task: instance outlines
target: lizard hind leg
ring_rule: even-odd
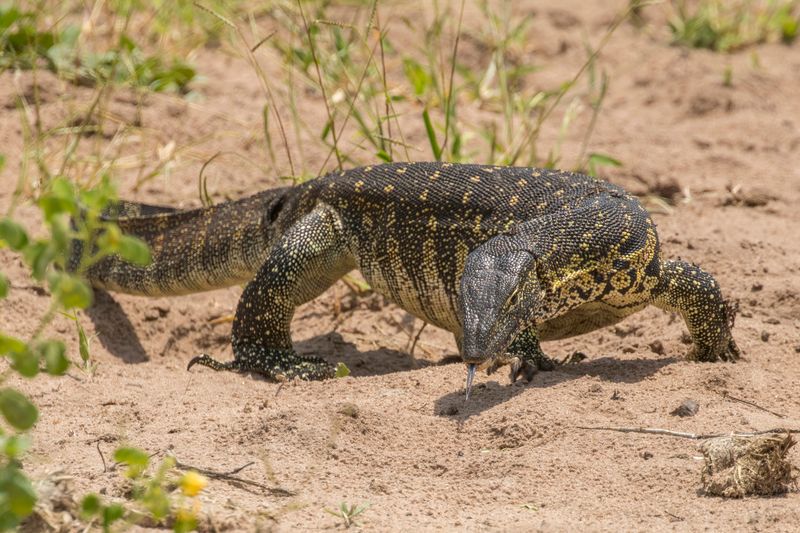
[[[340,222],[336,213],[324,206],[320,206],[294,224],[273,246],[268,257],[253,280],[246,286],[237,307],[231,338],[234,361],[222,363],[204,354],[191,360],[190,365],[198,364],[217,370],[258,373],[277,381],[294,379],[315,380],[334,377],[334,367],[322,358],[301,356],[293,350],[290,333],[290,323],[296,307],[316,297],[356,265],[341,234]]]

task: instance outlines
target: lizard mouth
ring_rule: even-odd
[[[477,370],[483,371],[492,368],[496,368],[509,363],[510,359],[507,354],[506,351],[511,342],[507,342],[505,347],[501,350],[494,352],[494,355],[486,358],[479,362],[472,362],[467,364],[466,391],[465,396],[465,400],[469,400],[473,382]]]

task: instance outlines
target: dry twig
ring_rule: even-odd
[[[576,429],[610,431],[625,433],[633,433],[652,434],[670,436],[690,439],[695,440],[700,440],[721,437],[749,437],[773,433],[782,434],[788,433],[793,434],[800,434],[800,429],[777,428],[773,429],[751,432],[739,432],[708,434],[683,432],[657,428],[633,427],[616,427],[594,426],[577,426]]]
[[[409,354],[412,358],[413,357],[416,346],[418,342],[423,331],[428,324],[428,322],[423,322],[423,323],[413,340],[410,347]]]
[[[103,473],[107,472],[107,465],[102,452],[100,448],[100,441],[99,438],[96,442],[96,448],[101,459],[103,466]]]
[[[229,472],[219,472],[186,464],[181,462],[175,457],[175,467],[184,470],[193,470],[210,478],[225,481],[235,486],[240,485],[253,486],[261,489],[274,495],[287,497],[296,495],[294,492],[278,487],[270,487],[261,483],[235,476],[239,472],[256,463],[251,462],[244,465]]]
[[[733,396],[724,391],[720,394],[725,398],[732,401],[742,403],[781,418],[786,418],[786,416],[780,413],[767,409],[756,404],[756,403],[741,399]]]

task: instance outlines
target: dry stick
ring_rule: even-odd
[[[732,401],[742,403],[753,407],[763,411],[771,414],[780,418],[786,418],[786,416],[780,413],[775,412],[760,406],[752,402],[735,397],[730,395],[726,392],[720,392],[723,397]]]
[[[669,512],[669,511],[664,510],[664,513],[678,521],[683,521],[686,519],[683,517],[681,517]]]
[[[334,149],[338,164],[339,170],[343,170],[343,164],[339,150],[338,143],[338,138],[335,121],[327,98],[327,94],[325,88],[322,78],[319,63],[316,54],[316,49],[310,27],[303,11],[301,1],[297,0],[297,4],[306,32],[312,57],[315,67],[319,84],[329,121],[331,125],[331,132],[333,139]]]
[[[611,431],[625,433],[637,433],[663,435],[690,439],[695,440],[700,440],[721,437],[749,437],[773,433],[781,433],[800,434],[800,429],[794,429],[778,428],[753,432],[738,432],[711,434],[701,434],[675,431],[657,428],[631,427],[576,426],[577,429],[592,430]]]
[[[96,442],[96,448],[101,459],[103,466],[103,471],[104,473],[108,471],[105,459],[99,445],[101,443],[100,442],[99,438]]]
[[[423,331],[428,324],[428,322],[423,322],[423,323],[413,340],[410,349],[409,354],[412,358],[417,344]]]
[[[232,484],[241,483],[239,484],[254,486],[278,496],[295,496],[294,492],[277,487],[270,487],[260,483],[235,476],[240,471],[256,463],[251,462],[229,472],[218,472],[204,468],[200,468],[180,462],[173,456],[175,460],[175,467],[184,470],[193,470],[210,478],[225,481],[232,482]]]
[[[450,107],[452,103],[452,99],[456,61],[464,10],[465,0],[462,0],[460,8],[460,12],[453,52],[451,63],[448,92],[445,104],[445,133],[442,145],[440,149],[440,154],[443,153],[447,145],[449,138],[450,116],[451,118]]]
[[[260,46],[272,37],[277,33],[277,30],[274,30],[268,34],[260,40],[251,48],[251,52],[255,52]]]

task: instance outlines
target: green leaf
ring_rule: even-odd
[[[38,418],[38,409],[26,397],[16,390],[8,388],[0,389],[0,411],[10,425],[19,430],[26,430],[31,428],[36,422]]]
[[[0,154],[0,171],[2,171],[5,166],[6,159],[4,155]]]
[[[794,20],[791,16],[787,15],[783,20],[781,24],[781,33],[782,39],[785,44],[789,44],[793,42],[800,32],[800,18]],[[2,168],[1,164],[0,168]]]
[[[53,180],[50,184],[49,190],[39,198],[38,204],[42,210],[45,217],[48,221],[52,220],[55,216],[66,213],[76,215],[78,211],[75,186],[67,178],[60,177]]]
[[[97,240],[97,244],[100,250],[99,251],[112,253],[118,251],[122,234],[119,228],[116,224],[108,224],[103,230]]]
[[[149,246],[142,240],[136,237],[126,235],[122,235],[119,242],[119,255],[127,261],[137,265],[145,266],[151,263],[151,256]]]
[[[409,81],[416,96],[422,96],[427,92],[428,88],[432,81],[431,77],[425,69],[416,61],[410,58],[403,58],[403,67],[406,77]]]
[[[22,350],[15,350],[10,353],[13,368],[22,376],[30,378],[35,377],[39,371],[39,354],[30,350],[27,345],[24,345]]]
[[[600,153],[590,153],[589,160],[590,164],[599,165],[604,165],[618,167],[622,167],[622,162],[608,155]]]
[[[428,138],[434,157],[436,161],[441,161],[441,149],[437,140],[435,131],[432,124],[429,113],[427,108],[425,108],[422,115],[426,131]]]
[[[130,447],[121,447],[116,450],[114,454],[115,461],[127,464],[129,468],[126,474],[128,477],[133,478],[139,477],[146,468],[149,462],[149,457],[145,452],[139,449]]]
[[[60,257],[67,256],[70,244],[70,239],[68,223],[64,217],[58,217],[60,218],[55,218],[50,221],[51,240],[53,248],[56,250],[56,255]]]
[[[69,366],[69,360],[65,357],[66,348],[63,342],[55,340],[50,340],[42,342],[39,346],[41,357],[44,360],[47,372],[51,375],[63,375]]]
[[[106,528],[111,525],[115,522],[123,517],[125,511],[121,504],[113,504],[103,509],[103,523]]]
[[[349,376],[351,372],[347,366],[342,362],[338,362],[335,371],[335,378],[340,378]]]
[[[13,459],[22,455],[30,446],[30,438],[23,435],[12,435],[2,439],[2,452],[9,458]]]
[[[320,134],[320,139],[324,141],[325,140],[326,140],[329,135],[331,131],[331,122],[329,119],[324,126],[321,133]]]
[[[54,248],[44,241],[38,241],[26,247],[23,253],[26,261],[31,268],[31,273],[34,278],[38,280],[43,279],[48,267],[56,255]]]
[[[26,344],[22,340],[4,335],[0,333],[0,354],[8,354],[18,352],[24,352],[27,348]]]
[[[8,281],[6,276],[1,272],[0,273],[0,299],[2,298],[6,298],[6,297],[8,293]]]
[[[60,304],[66,309],[79,308],[83,309],[89,306],[92,302],[93,295],[92,290],[86,282],[80,278],[71,274],[63,272],[53,272],[49,277],[50,290]]]
[[[193,531],[197,529],[197,521],[196,517],[192,514],[188,514],[183,512],[178,512],[173,527],[174,533],[187,533]]]
[[[27,234],[22,226],[8,218],[3,218],[0,222],[0,241],[5,242],[12,250],[19,250],[25,247],[28,242]]]
[[[116,192],[110,179],[108,174],[102,174],[100,183],[91,189],[84,189],[79,192],[80,203],[89,211],[99,212],[103,210],[114,197],[116,197]]]
[[[169,514],[170,502],[163,488],[157,484],[151,484],[141,500],[142,502],[156,520],[161,520]]]
[[[44,215],[46,220],[51,220],[57,215],[70,212],[71,202],[65,199],[52,196],[44,196],[39,199],[38,204]]]
[[[7,468],[6,473],[8,478],[4,480],[1,488],[5,500],[11,512],[19,518],[23,518],[27,516],[31,513],[36,502],[36,495],[29,480],[18,468]]]
[[[76,323],[78,332],[79,342],[79,353],[84,365],[88,362],[90,358],[89,345],[87,337],[83,328],[79,320],[76,319]]]
[[[60,177],[53,179],[50,183],[50,190],[52,195],[69,200],[74,200],[76,193],[76,187],[70,180],[64,177]]]
[[[100,512],[101,506],[99,497],[95,494],[89,494],[84,497],[81,503],[81,512],[84,517],[88,518],[96,515]]]

